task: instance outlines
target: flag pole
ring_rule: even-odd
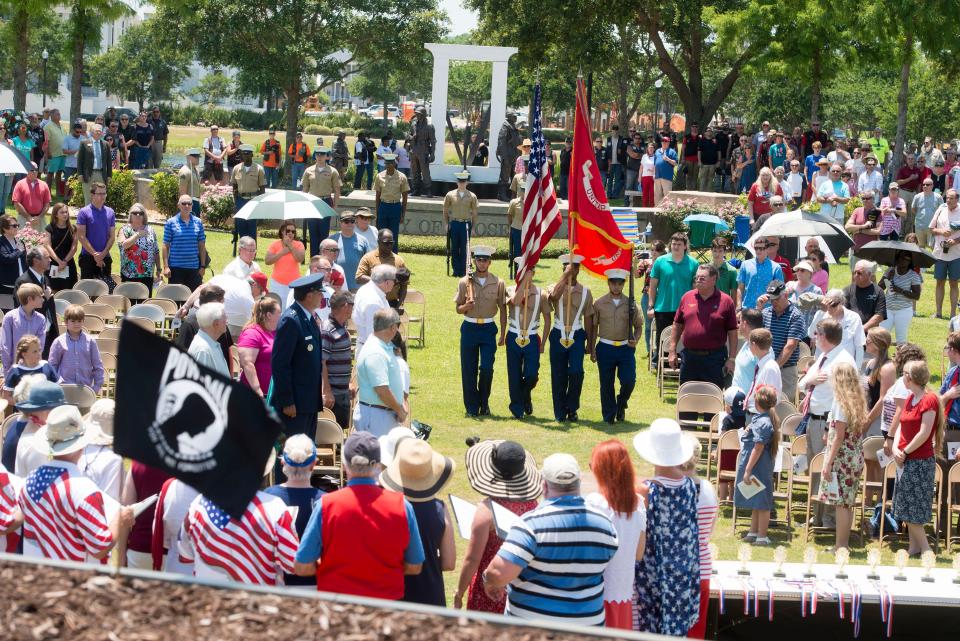
[[[628,317],[629,327],[629,340],[635,341],[636,337],[634,329],[636,312],[634,278],[635,271],[633,243],[630,243],[630,264],[629,287],[628,293],[629,299]]]

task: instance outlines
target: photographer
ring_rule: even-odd
[[[960,204],[958,204],[958,193],[954,188],[946,191],[946,202],[935,213],[930,224],[930,232],[934,249],[933,255],[936,260],[934,271],[934,277],[936,281],[936,318],[945,318],[942,312],[945,284],[949,278],[951,307],[947,318],[952,317],[956,312],[958,296],[958,281],[960,281]]]

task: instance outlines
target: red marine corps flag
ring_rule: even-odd
[[[568,231],[570,238],[571,251],[584,257],[581,268],[603,277],[606,270],[615,269],[631,270],[632,244],[627,242],[613,219],[596,163],[592,143],[592,134],[589,122],[585,88],[582,78],[577,79],[577,95],[573,145],[568,186]]]

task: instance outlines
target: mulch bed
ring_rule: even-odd
[[[73,570],[0,561],[0,639],[7,641],[36,641],[54,639],[77,641],[216,641],[334,639],[341,641],[568,641],[584,638],[576,634],[563,635],[544,630],[504,626],[471,620],[464,617],[448,617],[274,595],[106,575],[81,569]]]

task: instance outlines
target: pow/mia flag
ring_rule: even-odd
[[[124,323],[121,331],[117,376],[114,447],[116,453],[166,471],[194,488],[232,516],[240,518],[260,487],[266,462],[282,428],[260,398],[249,389],[196,362],[191,356],[168,341],[130,323]]]

